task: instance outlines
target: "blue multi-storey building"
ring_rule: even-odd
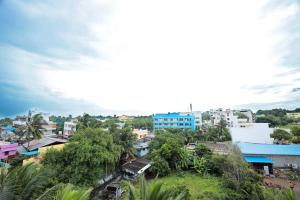
[[[193,112],[183,113],[178,112],[174,113],[158,114],[153,115],[153,122],[154,130],[161,129],[175,128],[186,129],[190,129],[194,131],[201,126],[201,112]]]

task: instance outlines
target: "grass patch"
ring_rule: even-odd
[[[168,176],[156,179],[158,180],[156,181],[162,181],[163,183],[162,189],[165,190],[164,189],[177,186],[186,186],[190,193],[191,197],[190,199],[204,199],[208,200],[215,199],[224,195],[226,189],[223,188],[222,183],[222,179],[217,177],[209,176],[201,176],[195,173],[189,172],[185,172],[181,173],[178,173],[172,174]],[[128,199],[128,189],[127,184],[123,184],[123,189],[127,188],[126,189],[127,193],[126,191],[125,199]],[[135,183],[135,190],[139,196],[139,185]],[[152,182],[156,180],[151,180],[147,182],[151,185],[151,181]]]
[[[180,185],[184,185],[188,188],[191,195],[191,199],[195,199],[200,196],[202,195],[207,196],[204,194],[210,194],[212,193],[216,195],[218,194],[222,194],[224,192],[224,188],[222,186],[222,180],[219,178],[211,176],[199,176],[198,174],[190,173],[185,173],[181,174],[175,174],[165,177],[158,179],[163,182],[163,188],[170,187],[172,187]]]

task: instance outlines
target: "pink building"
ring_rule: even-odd
[[[11,144],[10,142],[6,142],[0,141],[0,159],[7,159],[8,157],[15,156],[17,152],[18,145],[17,143]]]

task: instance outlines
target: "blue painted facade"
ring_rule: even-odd
[[[176,112],[176,113],[156,114],[152,116],[153,120],[153,124],[154,130],[163,129],[175,128],[175,129],[179,128],[180,129],[190,129],[193,131],[197,130],[196,129],[195,121],[195,117],[193,113],[182,113]]]

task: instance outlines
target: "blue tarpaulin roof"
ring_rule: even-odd
[[[242,154],[255,155],[285,155],[300,156],[300,145],[285,145],[269,144],[265,144],[247,143],[240,143],[236,144],[238,145],[242,153]]]
[[[266,157],[262,156],[244,156],[245,161],[249,163],[272,163],[274,162],[270,159]]]
[[[30,155],[35,155],[39,154],[39,151],[35,150],[37,151],[25,152],[20,153],[23,155],[32,156]]]

